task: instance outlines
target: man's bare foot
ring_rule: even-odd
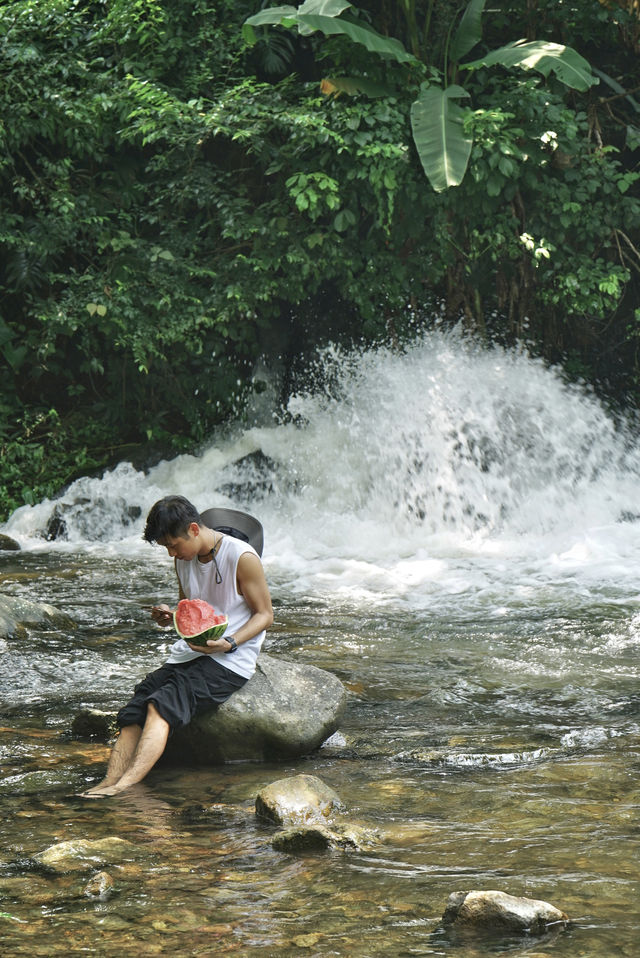
[[[95,798],[108,797],[117,793],[123,790],[118,788],[117,783],[108,785],[101,783],[82,793],[81,792],[79,797],[90,798]]]

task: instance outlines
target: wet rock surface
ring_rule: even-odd
[[[258,818],[286,826],[276,833],[271,840],[272,847],[278,851],[288,854],[310,853],[332,849],[359,850],[376,843],[376,839],[372,830],[348,821],[333,821],[334,817],[345,811],[345,807],[337,793],[317,776],[302,774],[275,781],[261,790],[256,797],[255,810]]]
[[[326,821],[332,813],[340,810],[344,807],[337,793],[316,776],[302,774],[273,782],[258,793],[255,805],[257,816],[277,824],[288,825]]]
[[[293,826],[279,831],[272,839],[272,847],[278,851],[288,854],[295,854],[333,849],[354,850],[359,851],[376,843],[370,830],[359,826],[342,823],[334,824],[330,827],[320,823]]]
[[[115,734],[117,730],[115,719],[115,713],[92,708],[86,708],[77,713],[72,722],[71,731],[73,736],[84,738],[94,738],[105,741]]]
[[[557,927],[568,924],[569,920],[567,915],[554,906],[544,901],[514,896],[495,890],[481,891],[457,892],[450,895],[442,920],[443,925],[460,929],[478,928],[485,931],[541,935],[545,933],[553,926]]]
[[[21,551],[21,547],[19,543],[15,540],[6,534],[0,533],[0,551]]]
[[[115,882],[112,876],[106,871],[100,871],[91,877],[85,886],[83,890],[84,895],[90,899],[95,899],[103,901],[111,897],[115,890]]]
[[[24,598],[12,596],[0,596],[0,638],[23,637],[27,627],[42,628],[52,628],[72,625],[71,619],[52,605],[34,602]]]
[[[100,521],[103,516],[110,518],[114,510],[119,516],[123,527],[130,527],[140,518],[142,510],[139,506],[130,506],[122,496],[110,501],[98,498],[97,502],[88,496],[78,495],[71,501],[61,501],[56,503],[49,517],[43,536],[47,541],[64,540],[68,538],[70,524],[89,541],[101,540],[102,536],[101,529],[105,524]]]
[[[140,857],[141,851],[137,846],[130,842],[115,836],[111,836],[95,840],[76,839],[54,844],[34,856],[34,861],[41,866],[60,874],[93,869],[100,865],[117,863],[133,860]]]
[[[211,765],[240,760],[268,761],[302,756],[313,752],[337,729],[346,706],[346,690],[338,678],[331,673],[312,666],[298,664],[264,654],[259,657],[256,673],[242,689],[232,695],[220,708],[196,717],[187,728],[179,730],[170,738],[165,755],[168,760],[200,765]]]

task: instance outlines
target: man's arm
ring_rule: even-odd
[[[268,628],[273,622],[273,612],[270,594],[260,559],[252,553],[243,553],[238,561],[237,572],[237,589],[244,598],[252,613],[251,617],[233,634],[237,647]],[[222,638],[208,641],[206,646],[189,644],[194,651],[209,653],[229,651],[230,644],[224,636]]]
[[[259,558],[252,553],[244,553],[240,558],[237,569],[237,580],[238,590],[244,598],[252,612],[252,616],[235,634],[236,643],[240,645],[271,626],[274,618],[271,599],[262,564]]]

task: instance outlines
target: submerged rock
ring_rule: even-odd
[[[259,658],[256,672],[243,688],[236,692],[220,707],[195,718],[186,728],[179,730],[170,738],[165,755],[170,760],[200,765],[212,765],[241,760],[265,761],[304,756],[317,748],[337,729],[346,706],[346,690],[338,678],[331,673],[312,666],[298,664],[263,654]]]
[[[236,501],[250,502],[261,499],[277,491],[276,486],[281,489],[283,485],[289,489],[286,477],[283,473],[282,465],[260,450],[256,450],[230,464],[222,472],[223,481],[216,487],[216,491]]]
[[[38,864],[61,874],[92,869],[98,865],[111,864],[132,860],[140,856],[140,849],[131,843],[118,837],[112,836],[97,840],[88,840],[80,839],[67,841],[55,844],[33,857]]]
[[[111,875],[105,871],[101,871],[94,874],[84,887],[83,892],[85,896],[91,899],[106,900],[111,896],[115,888],[115,883]]]
[[[8,596],[0,596],[0,638],[6,638],[22,635],[27,627],[70,627],[72,623],[69,617],[54,607],[44,603],[37,603],[20,597]]]
[[[359,826],[347,824],[335,824],[331,826],[319,823],[292,826],[276,833],[271,842],[273,849],[288,854],[294,854],[307,852],[322,851],[330,849],[346,849],[359,850],[376,843],[370,831]]]
[[[326,821],[334,811],[341,810],[343,806],[336,792],[315,776],[301,774],[274,782],[262,789],[256,798],[255,807],[257,815],[278,824],[290,825]]]
[[[458,928],[476,927],[485,931],[530,934],[540,935],[548,931],[552,926],[565,925],[569,922],[568,916],[554,906],[544,901],[514,896],[495,890],[481,891],[457,892],[450,895],[442,920],[443,925]]]
[[[278,832],[273,838],[271,844],[274,849],[289,854],[311,851],[323,851],[333,847],[333,832],[325,825],[317,823],[312,825],[298,825]]]
[[[51,769],[39,769],[8,776],[0,780],[0,796],[8,795],[13,797],[23,795],[44,795],[61,790],[73,792],[81,785],[81,780],[76,771],[65,768],[56,767]]]
[[[331,849],[343,849],[360,850],[377,842],[373,831],[348,821],[337,822],[332,821],[334,814],[343,811],[344,807],[337,793],[316,776],[301,774],[274,782],[262,789],[256,798],[255,809],[258,817],[286,826],[272,837],[271,844],[276,850],[288,854],[315,852]]]

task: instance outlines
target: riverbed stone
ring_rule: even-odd
[[[443,926],[452,926],[457,929],[473,927],[492,932],[517,933],[541,935],[546,932],[553,926],[566,925],[569,921],[568,916],[557,908],[545,901],[515,896],[496,890],[462,891],[450,894],[442,919]]]
[[[34,856],[34,860],[39,864],[60,874],[95,869],[98,865],[115,864],[140,857],[141,851],[137,846],[116,836],[110,836],[98,840],[76,839],[54,844]]]
[[[376,843],[370,830],[351,824],[334,824],[330,827],[321,823],[295,825],[277,832],[273,837],[271,843],[274,849],[287,854],[294,854],[327,850],[332,849],[347,849],[360,851],[364,848]]]
[[[92,898],[101,901],[105,901],[112,896],[115,890],[116,884],[109,872],[101,871],[92,876],[82,890],[86,898]]]
[[[50,796],[56,793],[74,793],[86,786],[82,773],[77,767],[71,767],[63,763],[50,768],[36,769],[0,778],[0,796],[14,797],[31,795]]]
[[[300,757],[316,750],[338,727],[346,706],[346,690],[338,678],[331,673],[313,666],[295,663],[262,653],[259,657],[256,672],[243,688],[236,692],[219,708],[196,717],[186,728],[178,730],[169,740],[165,755],[167,760],[199,765],[215,765],[240,760],[269,761]]]
[[[319,823],[309,825],[298,825],[278,832],[271,840],[272,847],[278,851],[288,854],[293,854],[326,850],[334,846],[332,831],[326,826]]]
[[[22,637],[27,627],[42,628],[68,627],[72,625],[72,621],[68,616],[49,604],[34,602],[21,597],[0,595],[0,638]]]
[[[105,742],[117,732],[117,725],[115,719],[117,713],[91,708],[85,708],[75,715],[71,729],[73,736],[83,738],[97,738]]]
[[[15,540],[6,534],[0,533],[0,551],[21,551],[21,547],[19,543]]]
[[[115,887],[115,882],[112,876],[106,871],[99,871],[90,878],[83,890],[83,894],[90,899],[97,899],[103,901],[109,898],[113,894]]]
[[[255,804],[256,815],[280,825],[294,825],[326,821],[334,812],[343,809],[342,802],[336,792],[316,776],[301,774],[275,781],[261,790],[257,796]]]

